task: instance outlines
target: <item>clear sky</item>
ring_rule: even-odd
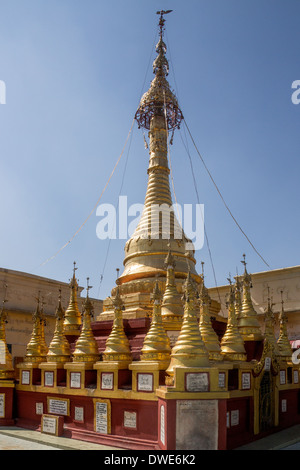
[[[152,64],[155,57],[154,42],[157,38],[157,10],[174,9],[167,19],[166,38],[170,63],[169,82],[177,94],[185,120],[210,172],[237,221],[269,266],[258,256],[232,220],[188,137],[187,141],[195,173],[200,202],[204,204],[206,229],[218,286],[226,284],[228,275],[242,272],[242,255],[246,252],[249,272],[299,265],[300,127],[300,107],[291,103],[292,82],[300,79],[300,2],[296,0],[150,0],[9,0],[0,0],[0,80],[6,84],[6,104],[0,104],[0,151],[1,197],[0,266],[68,282],[72,274],[73,260],[78,264],[77,275],[82,286],[90,276],[93,297],[106,298],[115,283],[117,267],[122,273],[125,240],[100,241],[95,234],[99,217],[94,213],[71,243],[56,256],[51,258],[72,237],[93,209],[122,150],[142,93],[147,90],[153,77]],[[135,124],[132,136],[101,202],[117,205],[119,194],[128,196],[128,204],[143,203],[147,180],[148,152],[144,147],[143,133]],[[188,156],[183,143],[187,135],[184,126],[175,133],[171,156],[176,196],[180,205],[198,202]],[[206,283],[210,288],[215,284],[207,243],[196,253],[197,269],[201,273],[201,261],[205,262]]]

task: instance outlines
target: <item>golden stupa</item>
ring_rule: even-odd
[[[208,290],[204,283],[204,274],[201,288],[200,293],[200,316],[199,325],[201,336],[208,351],[210,360],[215,361],[219,361],[224,359],[221,353],[221,349],[219,340],[218,336],[212,326],[211,315],[209,309],[211,303],[211,299],[209,295]]]
[[[40,300],[38,296],[37,301],[37,305],[36,310],[33,315],[33,328],[31,338],[26,348],[26,354],[24,358],[24,362],[28,363],[37,364],[46,361],[47,352],[45,348],[45,345],[42,330],[43,332],[44,320],[40,307]]]
[[[174,367],[187,367],[191,368],[206,367],[210,364],[208,351],[202,339],[197,319],[197,303],[195,286],[192,280],[190,272],[188,273],[185,285],[185,302],[183,322],[177,341],[171,352],[171,362],[166,372],[172,378],[174,375]]]
[[[235,310],[235,294],[232,286],[229,294],[227,303],[228,313],[228,320],[226,329],[225,333],[222,338],[221,343],[221,352],[225,360],[234,361],[246,361],[247,357],[243,338],[239,331]]]
[[[47,362],[63,363],[70,361],[70,347],[69,343],[66,338],[64,332],[64,325],[63,325],[65,313],[61,303],[61,290],[59,296],[59,301],[58,306],[55,313],[56,319],[56,323],[53,338],[49,345],[47,357]]]
[[[242,280],[243,292],[242,299],[242,303],[239,315],[238,325],[240,333],[245,341],[261,341],[263,337],[257,315],[252,302],[250,289],[252,288],[251,275],[247,271],[245,259],[245,254],[242,262],[245,268],[244,273]]]
[[[177,288],[175,280],[175,269],[176,263],[174,258],[170,251],[169,252],[165,260],[165,264],[167,271],[167,275],[165,288],[162,301],[161,314],[164,326],[167,330],[169,328],[177,330],[181,328],[183,317],[184,310],[183,306],[182,297]]]
[[[287,316],[284,310],[284,302],[282,298],[281,302],[282,304],[281,311],[279,316],[280,322],[280,332],[277,344],[279,351],[280,357],[288,361],[291,361],[292,354],[292,350],[290,342],[288,338],[287,329],[287,323],[288,321]],[[283,293],[281,290],[281,297]]]
[[[116,289],[116,294],[113,300],[114,310],[114,320],[111,333],[107,339],[105,349],[103,353],[102,358],[103,362],[114,362],[127,367],[132,361],[132,355],[130,349],[129,341],[124,331],[123,318],[122,314],[123,310],[123,303],[120,296],[119,289],[118,285]]]
[[[76,342],[74,351],[72,355],[73,362],[81,363],[92,364],[99,360],[100,356],[98,349],[98,345],[94,336],[91,324],[91,318],[93,315],[93,306],[89,297],[89,290],[92,288],[89,285],[89,279],[88,277],[87,291],[86,298],[83,305],[83,315],[82,326],[81,330],[80,335]]]
[[[0,379],[13,379],[15,376],[15,370],[14,372],[12,357],[8,349],[6,338],[6,333],[5,326],[7,322],[7,313],[5,310],[4,306],[7,301],[4,299],[2,308],[0,312]]]
[[[162,295],[157,281],[154,288],[152,300],[153,300],[153,312],[151,325],[149,330],[145,337],[141,351],[141,361],[147,361],[158,362],[160,370],[165,370],[169,366],[171,350],[170,341],[163,324],[161,312],[161,307]]]
[[[124,269],[118,280],[120,294],[124,300],[123,318],[135,318],[148,316],[152,315],[151,295],[154,288],[156,275],[160,278],[161,282],[166,282],[167,273],[166,258],[170,250],[176,262],[174,273],[178,290],[181,292],[188,270],[195,281],[201,284],[201,278],[197,273],[195,268],[194,247],[192,243],[186,236],[175,214],[176,210],[173,206],[169,179],[170,171],[168,162],[169,134],[179,127],[183,117],[176,98],[171,90],[167,79],[169,68],[166,56],[166,45],[163,39],[165,19],[161,17],[159,25],[160,29],[159,41],[156,47],[157,56],[153,64],[153,71],[155,75],[148,91],[143,95],[135,116],[138,126],[149,131],[149,153],[148,182],[143,211],[138,225],[132,236],[126,243],[125,248]],[[97,321],[112,319],[114,315],[111,299],[104,299],[104,312],[98,316]],[[115,287],[110,294],[113,298],[115,294]]]
[[[78,305],[77,294],[78,288],[78,284],[75,273],[78,268],[76,268],[76,262],[74,262],[73,276],[70,282],[70,299],[68,307],[65,312],[64,323],[64,334],[72,336],[80,336],[81,320],[81,314]]]
[[[270,297],[268,294],[268,302],[267,307],[265,310],[265,329],[264,336],[266,341],[270,344],[272,349],[274,352],[275,356],[279,356],[280,354],[278,346],[276,340],[274,331],[275,317],[273,310],[273,305]],[[269,288],[268,286],[268,290],[269,292]]]

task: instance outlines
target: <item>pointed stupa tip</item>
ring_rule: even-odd
[[[143,96],[135,116],[139,126],[140,127],[150,130],[150,123],[153,116],[158,115],[165,115],[166,119],[166,125],[169,130],[179,128],[183,117],[182,113],[179,107],[177,99],[171,90],[168,82],[166,78],[169,72],[169,65],[166,56],[167,47],[163,39],[165,28],[165,20],[164,16],[173,10],[161,11],[156,13],[160,15],[159,28],[159,40],[156,48],[157,56],[153,64],[153,70],[155,77],[151,84],[150,88]]]

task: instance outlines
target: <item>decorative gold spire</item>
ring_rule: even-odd
[[[94,336],[91,325],[91,318],[93,315],[93,306],[90,300],[89,295],[89,291],[92,287],[89,284],[89,278],[87,278],[87,292],[85,301],[83,307],[83,316],[82,327],[80,335],[76,342],[75,349],[73,353],[73,362],[82,362],[92,364],[98,360],[99,360],[100,356],[97,343]]]
[[[165,289],[162,302],[161,314],[164,324],[172,324],[172,326],[181,325],[183,317],[183,305],[180,293],[178,292],[175,281],[175,270],[176,262],[170,250],[166,257],[165,262],[165,266],[167,270],[167,277],[166,282]]]
[[[46,319],[44,314],[44,310],[43,305],[44,307],[43,297],[41,300],[41,307],[40,311],[41,317],[41,339],[40,341],[42,354],[43,356],[47,356],[48,352],[48,348],[45,339],[45,333]]]
[[[149,330],[145,337],[141,353],[141,361],[145,361],[160,362],[160,370],[164,370],[169,366],[171,350],[170,341],[165,330],[162,322],[161,307],[162,295],[158,285],[158,281],[156,281],[152,299],[153,301],[153,309],[152,322]]]
[[[282,306],[280,316],[279,315],[280,321],[280,332],[279,337],[277,343],[279,351],[281,357],[287,360],[291,360],[292,352],[292,350],[291,345],[288,338],[287,329],[287,323],[288,321],[287,316],[284,310],[283,291],[281,291],[281,302]]]
[[[115,298],[113,299],[114,313],[114,320],[112,330],[106,342],[106,347],[102,357],[103,362],[116,362],[123,365],[127,367],[132,361],[132,355],[130,349],[129,341],[124,331],[123,319],[122,314],[123,304],[120,295],[119,290],[119,286],[117,285]]]
[[[61,303],[61,288],[59,291],[59,301],[58,306],[55,313],[56,317],[56,324],[53,338],[50,343],[48,352],[47,357],[47,362],[53,362],[62,363],[70,361],[70,348],[69,343],[66,338],[64,334],[64,329],[63,325],[65,313]]]
[[[277,357],[279,354],[279,349],[275,338],[274,329],[275,318],[273,310],[273,304],[270,297],[270,289],[268,286],[268,304],[266,309],[265,310],[265,329],[264,336],[265,338],[271,346],[274,351],[274,353]]]
[[[78,289],[78,285],[76,277],[76,270],[78,269],[76,266],[76,262],[74,262],[73,276],[70,282],[70,299],[68,307],[65,313],[64,326],[64,334],[74,336],[80,336],[81,320],[81,315],[78,306],[77,293]]]
[[[235,310],[235,295],[233,287],[231,285],[230,293],[228,297],[227,303],[228,313],[228,318],[226,330],[224,335],[221,340],[221,352],[223,355],[225,360],[234,361],[246,361],[247,357],[244,345],[244,341],[240,333],[238,328],[236,315]]]
[[[125,283],[147,278],[154,288],[155,276],[166,276],[165,259],[170,249],[176,258],[176,278],[186,279],[188,265],[193,277],[200,282],[201,280],[196,271],[193,245],[183,232],[182,228],[175,215],[172,200],[169,182],[168,147],[168,131],[179,127],[182,117],[177,100],[171,90],[166,78],[168,71],[168,63],[165,55],[166,51],[166,46],[163,40],[165,19],[164,18],[165,12],[160,12],[160,37],[157,47],[157,57],[154,62],[153,67],[155,77],[149,89],[142,98],[135,117],[140,127],[149,130],[150,146],[150,156],[148,172],[148,183],[143,212],[139,223],[133,235],[127,242],[125,248],[124,270],[119,279],[121,291]]]
[[[204,274],[203,269],[204,263],[202,263],[202,284],[200,294],[200,317],[199,326],[202,339],[209,353],[209,359],[213,361],[218,361],[223,360],[223,356],[221,354],[221,350],[219,340],[217,335],[215,331],[212,326],[209,309],[211,303],[211,299],[209,295],[208,290],[204,283]]]
[[[242,286],[238,274],[235,278],[236,282],[235,283],[234,289],[235,293],[235,309],[237,321],[239,322],[241,314],[242,304],[241,290]]]
[[[13,366],[12,357],[8,349],[6,338],[5,324],[7,323],[7,313],[4,308],[6,302],[8,301],[4,297],[2,308],[0,312],[0,379],[13,379],[15,375]],[[7,286],[4,287],[7,288]]]
[[[24,359],[25,362],[36,363],[45,362],[46,358],[44,343],[42,339],[42,328],[43,318],[41,312],[39,295],[37,299],[37,305],[36,310],[33,315],[33,329],[30,341],[27,345],[25,358]]]
[[[243,255],[244,259],[242,262],[245,268],[242,282],[243,290],[242,306],[240,312],[238,325],[240,333],[245,341],[259,341],[263,339],[259,322],[257,317],[257,313],[255,310],[252,302],[250,290],[252,286],[251,278],[250,274],[248,274],[246,266],[245,255]]]
[[[196,306],[196,294],[195,287],[191,278],[190,271],[188,274],[185,285],[185,306],[182,327],[176,343],[171,352],[171,362],[166,372],[172,377],[174,374],[174,367],[191,367],[189,368],[205,367],[209,365],[209,354],[202,339],[197,319]]]

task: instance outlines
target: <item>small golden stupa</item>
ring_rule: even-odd
[[[176,262],[170,250],[167,255],[165,260],[165,264],[167,271],[166,283],[163,297],[162,301],[161,314],[163,323],[166,330],[170,329],[177,330],[181,328],[182,321],[184,312],[182,300],[182,296],[177,289],[175,279],[175,270]]]
[[[241,313],[242,305],[242,299],[241,290],[242,286],[238,275],[235,278],[235,284],[234,288],[235,292],[235,311],[237,320],[239,323]]]
[[[169,338],[163,325],[161,311],[161,307],[162,295],[157,280],[156,282],[152,298],[153,302],[153,312],[151,325],[149,330],[145,337],[142,349],[141,350],[141,361],[159,362],[159,370],[165,370],[169,366],[170,362],[171,347]]]
[[[265,310],[265,330],[264,334],[265,340],[267,340],[274,352],[275,356],[279,356],[280,354],[278,346],[276,340],[275,336],[274,331],[275,318],[273,310],[273,304],[269,294],[268,296],[268,302],[267,307]],[[268,291],[270,295],[270,291],[269,287],[268,286]]]
[[[179,336],[176,343],[171,352],[171,361],[166,373],[171,376],[174,376],[174,367],[191,367],[189,368],[205,367],[209,366],[209,354],[202,339],[197,319],[196,298],[196,291],[189,270],[185,285],[185,292],[184,296],[185,300],[184,314],[183,321]]]
[[[98,345],[96,341],[92,330],[91,323],[91,318],[93,315],[93,306],[90,300],[89,295],[89,290],[92,288],[89,285],[89,278],[87,278],[87,292],[85,301],[83,307],[83,315],[82,326],[80,335],[76,342],[74,351],[72,355],[73,362],[80,362],[85,363],[92,364],[99,360],[100,356],[98,349]]]
[[[199,325],[201,336],[207,349],[209,353],[209,359],[213,361],[218,361],[223,360],[223,358],[218,337],[215,331],[212,326],[210,313],[209,308],[211,303],[211,299],[209,295],[208,290],[204,283],[204,272],[202,278],[202,284],[200,292],[200,316]],[[204,263],[202,263],[203,268]]]
[[[80,336],[81,320],[81,314],[78,305],[77,294],[78,288],[78,284],[75,273],[78,268],[76,268],[76,262],[74,262],[73,276],[70,282],[70,299],[68,307],[66,310],[64,320],[64,334],[72,336]]]
[[[0,314],[0,379],[13,379],[15,376],[15,370],[14,372],[12,357],[8,349],[6,338],[6,333],[5,326],[7,322],[7,313],[4,308],[5,304],[8,300],[4,299],[2,307]]]
[[[40,311],[41,317],[41,339],[40,341],[42,354],[43,356],[47,356],[48,352],[48,349],[45,338],[45,333],[46,319],[44,315],[43,304],[44,306],[43,300],[42,298],[41,303],[41,307]]]
[[[45,361],[47,353],[45,349],[44,341],[42,337],[42,327],[44,320],[41,312],[40,305],[40,300],[38,296],[37,301],[37,306],[36,310],[33,315],[33,328],[31,338],[28,344],[27,343],[26,354],[23,361],[26,363],[30,363],[37,364]]]
[[[261,341],[263,337],[257,315],[252,302],[250,290],[252,286],[251,275],[247,271],[245,257],[243,254],[244,259],[242,262],[245,268],[242,283],[243,289],[242,304],[239,316],[238,325],[240,333],[245,341]]]
[[[70,361],[70,347],[69,343],[66,338],[64,332],[64,317],[65,313],[61,303],[61,291],[60,289],[59,297],[59,301],[58,306],[55,313],[56,317],[56,323],[53,338],[49,345],[47,357],[47,362],[64,363]]]
[[[232,361],[246,361],[247,358],[244,344],[244,340],[239,331],[235,310],[235,294],[232,286],[229,294],[227,303],[228,313],[228,320],[226,330],[224,335],[221,340],[221,352],[225,360]]]
[[[280,355],[280,357],[286,360],[286,361],[290,361],[292,356],[292,350],[290,342],[288,338],[287,329],[287,323],[288,321],[287,316],[284,310],[284,304],[283,297],[281,301],[282,306],[279,318],[280,318],[280,332],[279,337],[277,343]],[[283,294],[283,291],[281,291],[281,298]]]
[[[119,291],[119,285],[116,289],[116,294],[113,300],[114,312],[114,318],[112,330],[106,342],[106,346],[104,351],[102,357],[103,362],[114,362],[120,364],[127,367],[132,361],[132,355],[130,349],[129,341],[124,331],[123,318],[122,316],[123,306]]]

